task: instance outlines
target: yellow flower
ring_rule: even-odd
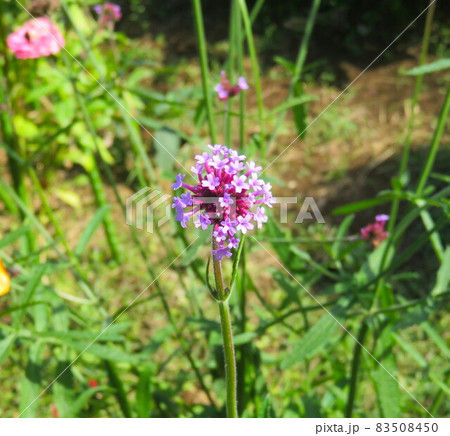
[[[2,296],[6,294],[10,291],[10,277],[1,260],[0,261],[0,296]]]

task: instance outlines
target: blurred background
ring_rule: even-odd
[[[0,108],[0,259],[5,266],[0,296],[0,416],[79,417],[224,417],[225,380],[217,310],[206,285],[208,235],[193,228],[184,231],[173,220],[151,234],[126,223],[126,200],[145,186],[169,194],[180,164],[190,169],[195,154],[204,152],[208,143],[220,142],[239,150],[268,170],[263,177],[273,185],[274,196],[298,197],[298,205],[288,207],[288,223],[279,222],[280,206],[275,206],[269,224],[255,235],[262,246],[248,237],[231,303],[238,362],[239,413],[248,417],[396,417],[449,416],[449,342],[448,288],[450,249],[448,186],[450,161],[448,113],[450,38],[450,3],[425,1],[291,0],[247,0],[247,16],[239,1],[135,0],[117,1],[122,17],[104,27],[94,8],[98,1],[5,0],[1,2],[0,62],[2,77]],[[33,18],[48,16],[64,37],[64,48],[51,56],[20,60],[7,44],[8,36]],[[243,75],[251,87],[224,104],[213,90],[225,69],[232,83]],[[391,214],[387,241],[363,240],[360,230],[374,221],[376,214]],[[313,197],[327,223],[294,223],[304,197]],[[417,398],[418,402],[361,350],[323,309],[322,304]],[[203,26],[207,45],[199,47]],[[25,44],[35,37],[27,32]],[[224,271],[231,275],[231,260]]]

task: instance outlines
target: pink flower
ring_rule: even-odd
[[[252,162],[244,166],[246,156],[240,155],[234,150],[222,145],[209,145],[210,152],[195,156],[197,164],[192,170],[195,176],[195,185],[189,185],[183,182],[185,175],[180,174],[176,177],[176,181],[172,186],[175,191],[181,188],[190,191],[178,197],[174,197],[172,206],[176,211],[175,219],[180,222],[183,228],[187,228],[187,224],[192,219],[196,228],[200,227],[204,230],[211,228],[213,237],[217,245],[217,249],[211,250],[216,260],[231,256],[231,250],[237,248],[240,241],[236,235],[237,231],[244,234],[255,228],[254,221],[259,229],[269,220],[262,205],[270,207],[275,200],[272,195],[270,184],[258,179],[258,173],[263,169]],[[247,182],[247,175],[251,171],[252,185]],[[256,212],[252,212],[252,208],[256,208]]]
[[[361,237],[366,240],[369,240],[372,244],[374,248],[378,247],[389,235],[389,233],[385,231],[385,225],[389,219],[388,215],[383,214],[375,216],[375,222],[367,225],[361,229]]]
[[[65,44],[64,38],[56,25],[52,24],[50,20],[46,17],[42,17],[37,19],[33,19],[27,22],[15,32],[9,35],[7,39],[7,46],[14,54],[19,59],[34,59],[57,54]]]
[[[122,17],[121,7],[116,4],[108,2],[102,5],[98,5],[94,6],[94,10],[99,16],[99,28],[111,27],[112,28],[115,22],[118,22]]]
[[[238,94],[240,91],[248,89],[249,87],[244,77],[239,77],[237,85],[233,86],[228,81],[225,71],[221,71],[221,75],[222,79],[220,83],[216,85],[215,90],[218,94],[218,98],[223,101],[225,101],[234,96]]]

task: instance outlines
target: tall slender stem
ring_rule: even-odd
[[[351,371],[350,386],[347,403],[346,412],[346,417],[348,418],[352,417],[353,409],[356,396],[357,386],[357,381],[360,364],[362,346],[365,340],[368,331],[368,327],[366,322],[364,322],[359,331],[358,336],[358,341],[355,345],[353,355],[352,366]]]
[[[450,110],[450,85],[447,89],[446,96],[444,102],[442,106],[437,125],[435,129],[430,147],[429,153],[423,170],[420,177],[416,190],[416,194],[421,195],[424,189],[435,160],[439,145],[443,134],[445,129],[445,125],[448,120],[448,114]]]
[[[407,127],[401,161],[397,178],[402,182],[407,170],[410,152],[411,138],[415,120],[415,110],[418,103],[423,81],[423,75],[419,75],[416,79],[415,86],[411,106],[410,116]],[[429,7],[427,11],[425,26],[422,41],[421,51],[418,66],[422,65],[426,62],[433,18],[436,5],[434,1]],[[392,234],[396,224],[400,203],[400,199],[394,199],[391,206],[390,215],[390,219],[388,223],[388,233]],[[384,268],[387,260],[390,243],[388,243],[383,253],[379,271],[381,272]],[[375,295],[378,295],[384,283],[384,278],[378,281]],[[377,304],[375,300],[373,304]]]
[[[194,10],[199,50],[200,62],[202,77],[203,92],[205,100],[210,134],[212,143],[215,144],[217,135],[214,119],[212,100],[211,92],[208,79],[209,75],[206,40],[203,19],[201,4],[201,0],[193,0],[193,4]]]
[[[227,397],[226,403],[227,405],[227,416],[230,418],[238,418],[237,405],[237,375],[235,355],[233,341],[229,307],[227,301],[218,303],[221,321],[221,327],[224,350],[226,375]]]
[[[233,341],[230,311],[227,300],[230,292],[224,286],[221,261],[217,260],[213,257],[213,267],[217,294],[216,298],[219,308],[225,363],[226,381],[227,399],[226,397],[227,413],[228,418],[238,418],[237,405],[237,373],[235,353]],[[218,245],[214,238],[212,238],[212,247],[214,250],[218,248]]]
[[[308,17],[303,38],[302,39],[297,56],[294,72],[292,76],[288,93],[286,97],[286,102],[290,99],[294,93],[296,85],[299,83],[308,52],[308,48],[319,8],[320,6],[321,0],[313,0]],[[268,144],[268,150],[274,144],[278,134],[278,132],[281,127],[286,116],[287,111],[283,111],[279,116],[277,120]]]
[[[260,127],[260,145],[263,158],[266,158],[265,135],[264,110],[262,96],[262,89],[260,77],[260,71],[255,44],[253,36],[252,23],[248,12],[247,5],[245,0],[238,0],[241,12],[241,16],[244,24],[244,28],[253,71],[253,77],[257,100],[258,116]]]

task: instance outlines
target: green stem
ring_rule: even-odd
[[[238,0],[240,6],[241,14],[244,24],[249,53],[250,55],[253,73],[253,77],[257,100],[258,112],[258,116],[260,127],[260,145],[263,158],[266,156],[265,137],[264,114],[264,110],[262,96],[262,90],[260,76],[260,72],[256,49],[252,29],[252,25],[245,0]]]
[[[244,76],[243,57],[243,49],[242,26],[241,13],[238,0],[233,0],[232,14],[233,28],[234,34],[231,43],[234,47],[234,51],[236,54],[238,76]],[[245,93],[240,91],[239,96],[239,149],[244,151],[245,141]]]
[[[296,83],[300,80],[304,65],[307,56],[310,40],[321,1],[322,0],[313,0],[306,25],[305,32],[300,45],[295,66],[295,70],[290,83],[290,87],[286,99],[287,102],[291,98],[294,92]],[[268,147],[270,149],[276,139],[279,130],[285,118],[287,112],[283,111],[279,116],[269,142]]]
[[[235,352],[233,342],[232,330],[230,312],[228,304],[229,290],[224,287],[221,261],[217,260],[213,257],[213,267],[217,294],[216,298],[219,308],[221,324],[221,329],[223,342],[225,363],[227,396],[226,402],[227,408],[227,416],[230,418],[238,418],[237,405],[237,374]],[[215,251],[218,247],[216,240],[212,237],[212,247]]]
[[[231,134],[232,129],[232,125],[230,111],[230,100],[227,100],[225,107],[224,126],[224,140],[226,145],[230,147],[232,144],[232,132]]]
[[[412,132],[415,119],[415,108],[418,102],[423,80],[423,74],[417,76],[413,97],[411,104],[411,109],[404,146],[399,172],[399,178],[401,178],[406,171],[409,158]],[[419,61],[419,66],[424,64],[426,62],[433,18],[436,4],[436,2],[433,2],[427,12],[424,33],[422,41],[421,51]],[[391,222],[393,221],[391,216]]]
[[[346,412],[346,417],[351,419],[353,412],[354,404],[356,396],[357,388],[357,381],[360,364],[362,348],[368,331],[368,326],[364,322],[359,331],[358,336],[358,342],[356,342],[354,347],[352,364],[351,371],[350,386],[347,403]]]
[[[193,4],[195,17],[195,21],[198,41],[200,62],[202,77],[203,92],[205,100],[210,134],[212,143],[215,144],[217,141],[216,126],[215,126],[211,91],[208,80],[209,74],[207,54],[207,49],[202,10],[200,0],[193,0]]]
[[[416,80],[413,97],[411,104],[410,117],[408,123],[400,166],[398,175],[398,179],[401,183],[404,178],[407,169],[409,158],[411,141],[411,137],[415,119],[415,109],[418,102],[423,80],[423,75],[419,75]],[[427,11],[426,19],[419,62],[419,66],[424,64],[427,58],[429,42],[431,32],[431,28],[436,2],[433,2]],[[393,200],[390,212],[390,218],[387,229],[388,233],[392,234],[396,223],[400,204],[400,200],[396,199]],[[391,244],[388,242],[384,251],[380,265],[379,273],[381,273],[385,266],[387,260],[388,252]],[[378,281],[375,295],[378,295],[384,283],[384,278]],[[376,303],[376,299],[375,297],[373,304],[374,306]]]
[[[446,96],[439,116],[437,125],[435,129],[429,152],[425,165],[423,170],[416,190],[416,194],[418,195],[422,194],[423,190],[424,189],[433,165],[436,157],[437,152],[442,135],[444,131],[445,125],[448,120],[447,118],[450,108],[450,85],[447,90]]]
[[[238,418],[237,405],[237,380],[235,354],[233,341],[229,307],[227,301],[219,301],[218,303],[221,321],[221,327],[224,350],[226,375],[227,397],[226,403],[227,405],[227,416],[230,418]]]

